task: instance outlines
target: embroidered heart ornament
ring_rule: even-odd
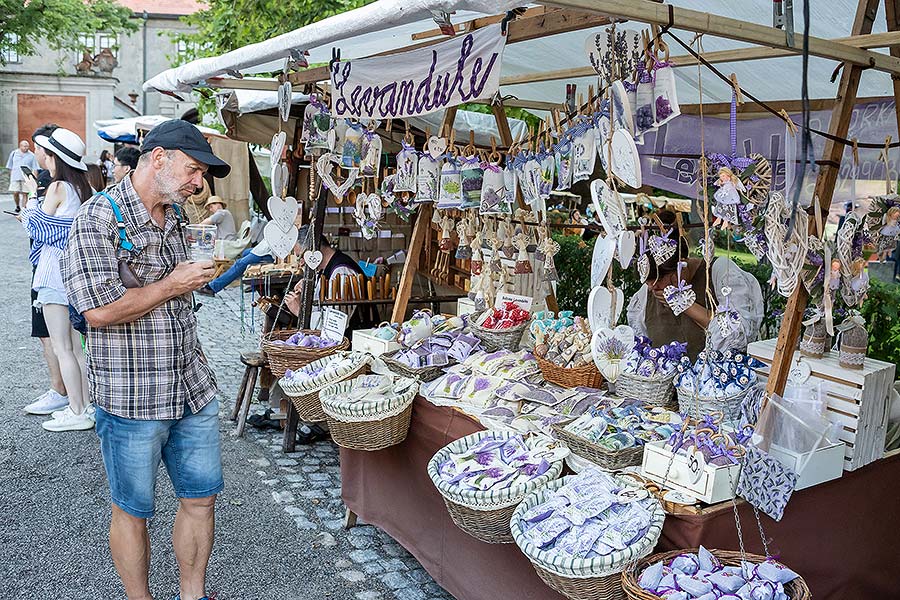
[[[435,136],[431,136],[428,140],[426,148],[427,148],[427,152],[433,160],[436,160],[446,152],[448,145],[447,139]]]
[[[636,248],[636,237],[634,231],[623,231],[619,233],[618,240],[618,261],[623,269],[627,269],[631,262],[634,256]]]
[[[283,131],[273,135],[270,147],[271,157],[274,162],[280,161],[281,160],[286,141],[286,133]]]
[[[284,259],[291,253],[297,241],[299,233],[296,227],[291,226],[288,231],[283,231],[275,221],[271,221],[264,227],[264,239],[269,245],[272,252],[277,258]]]
[[[299,211],[299,205],[296,199],[290,196],[283,199],[276,196],[269,197],[268,205],[272,220],[283,232],[287,232],[290,228],[294,227],[294,223]]]
[[[288,80],[279,86],[278,91],[278,95],[279,111],[282,121],[287,122],[290,116],[290,111],[292,99],[292,85]]]
[[[668,304],[676,317],[692,306],[696,300],[696,294],[692,288],[688,287],[678,287],[670,285],[664,289],[664,295]]]
[[[308,250],[304,252],[303,257],[305,265],[311,269],[315,270],[322,264],[323,256],[321,252],[317,250],[313,251],[312,250]]]
[[[609,289],[602,285],[597,285],[590,293],[588,299],[588,319],[592,330],[596,331],[602,328],[608,327],[618,321],[625,303],[623,291],[619,288],[614,289],[614,295],[610,293]]]

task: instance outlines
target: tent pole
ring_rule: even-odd
[[[788,301],[778,338],[766,390],[767,396],[783,394],[800,333],[804,312],[809,298],[804,285],[798,285]],[[863,68],[857,65],[845,65],[842,73],[837,96],[829,125],[829,134],[846,139]],[[827,221],[844,148],[843,144],[826,139],[821,167],[816,180],[814,195],[820,202],[823,224]],[[853,25],[852,35],[870,34],[880,0],[860,0]],[[817,230],[816,219],[810,219],[810,229],[820,236],[824,233]],[[824,265],[826,272],[831,267]]]
[[[900,31],[900,0],[884,0],[887,31],[893,33]],[[892,80],[895,103],[895,111],[898,129],[898,134],[900,134],[900,79],[896,76],[892,76]],[[900,57],[900,47],[890,46],[890,52],[891,56]]]

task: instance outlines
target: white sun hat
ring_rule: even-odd
[[[85,144],[81,137],[70,130],[63,128],[57,128],[49,137],[40,135],[33,138],[36,144],[49,151],[68,165],[76,169],[83,171],[87,171],[87,167],[83,161],[86,150]]]

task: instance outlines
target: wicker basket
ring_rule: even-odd
[[[470,323],[470,329],[473,335],[479,339],[485,351],[492,352],[502,349],[506,349],[514,352],[519,350],[522,336],[529,323],[528,321],[507,329],[489,329],[484,327],[479,324],[486,315],[486,311],[476,315],[472,315]]]
[[[490,431],[482,431],[464,437],[449,444],[437,452],[428,463],[428,474],[444,500],[452,520],[459,528],[478,540],[487,543],[513,543],[513,539],[510,530],[510,520],[517,505],[528,493],[556,479],[562,471],[563,459],[553,463],[548,471],[533,480],[512,488],[485,492],[460,489],[449,485],[440,479],[438,470],[440,464],[448,458],[450,454],[461,452],[486,438],[499,439],[506,439],[514,435],[510,432]]]
[[[545,380],[565,388],[584,387],[599,389],[604,380],[602,375],[593,363],[574,368],[563,368],[536,355],[534,355],[543,376]]]
[[[400,349],[389,353],[383,354],[380,357],[391,371],[400,376],[415,379],[421,382],[429,382],[441,376],[447,368],[456,363],[452,358],[447,365],[416,368],[411,367],[395,359],[394,356],[404,350]]]
[[[676,550],[652,555],[641,559],[630,565],[621,575],[621,583],[627,600],[662,600],[660,596],[655,595],[641,588],[638,582],[640,575],[646,567],[661,561],[667,563],[679,555],[686,552],[697,552],[697,548],[683,550]],[[740,552],[720,550],[711,550],[712,554],[725,566],[740,566],[742,560],[753,563],[760,563],[765,561],[765,557],[746,553],[742,556]],[[808,600],[813,597],[803,578],[799,577],[784,586],[785,592],[791,600]]]
[[[322,333],[318,330],[278,330],[266,334],[262,340],[262,349],[269,362],[269,368],[275,377],[282,378],[288,369],[294,370],[316,360],[330,355],[337,351],[346,350],[351,344],[345,336],[339,344],[326,348],[308,348],[272,343],[276,341],[285,341],[297,332],[319,335]]]
[[[411,417],[413,400],[418,390],[418,385],[413,382],[406,391],[383,402],[364,402],[348,403],[341,400],[356,384],[355,379],[327,386],[320,393],[320,397],[322,409],[326,416],[332,438],[339,446],[353,450],[376,451],[401,443],[407,436]]]
[[[675,372],[667,376],[646,377],[628,372],[621,372],[616,382],[616,395],[622,398],[631,398],[638,399],[649,405],[675,410],[677,409],[674,392],[674,384]]]
[[[741,405],[744,398],[754,386],[747,387],[747,389],[730,396],[714,397],[694,396],[694,392],[681,388],[677,388],[679,412],[696,420],[701,420],[707,415],[719,412],[723,413],[725,421],[739,421]]]
[[[360,353],[348,353],[360,357],[354,367],[343,372],[335,373],[333,378],[310,385],[302,385],[292,384],[282,379],[278,382],[285,394],[289,397],[297,412],[300,419],[306,422],[319,422],[326,421],[327,417],[322,408],[319,396],[319,391],[329,385],[357,377],[365,372],[368,368],[369,359],[367,355]],[[327,356],[309,364],[320,363],[322,367],[334,358]]]
[[[628,564],[649,554],[655,546],[661,534],[665,513],[658,503],[653,514],[653,522],[644,537],[637,543],[625,549],[600,558],[588,559],[565,559],[554,553],[542,550],[530,543],[524,536],[521,519],[525,512],[545,501],[550,494],[567,483],[572,477],[563,477],[552,482],[528,495],[515,510],[511,522],[511,530],[516,543],[532,564],[540,578],[552,588],[572,600],[624,600],[625,596],[621,585],[621,572]],[[631,479],[621,479],[628,485],[635,485]]]
[[[594,463],[606,471],[615,471],[630,466],[636,466],[641,464],[643,456],[643,445],[612,452],[605,450],[589,440],[566,430],[565,426],[557,423],[552,425],[551,428],[556,438],[563,442],[573,453]]]

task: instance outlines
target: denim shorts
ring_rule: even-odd
[[[128,419],[113,415],[97,406],[96,413],[96,430],[101,442],[101,450],[110,488],[112,503],[136,518],[149,518],[154,515],[156,479],[160,462],[164,463],[178,498],[202,498],[218,494],[224,487],[218,417],[219,403],[214,399],[195,415],[186,405],[183,418],[175,420],[144,420]]]

